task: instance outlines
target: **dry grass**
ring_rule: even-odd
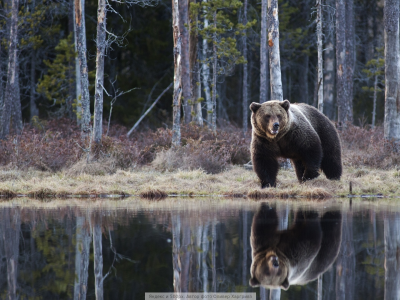
[[[134,171],[117,170],[114,174],[93,175],[82,172],[72,175],[66,171],[57,173],[38,171],[29,171],[25,172],[8,170],[0,183],[0,195],[11,197],[15,195],[28,195],[39,198],[52,197],[64,197],[72,195],[100,195],[105,194],[132,195],[142,196],[147,195],[181,195],[202,196],[223,195],[231,197],[247,197],[255,199],[270,198],[286,198],[299,197],[311,199],[324,199],[335,196],[344,196],[349,194],[349,182],[352,181],[353,193],[357,195],[366,194],[382,194],[386,196],[400,195],[400,173],[397,169],[388,170],[346,168],[341,181],[329,181],[322,175],[316,179],[302,184],[298,183],[293,170],[281,170],[278,175],[277,188],[261,189],[257,178],[254,172],[238,166],[232,166],[229,170],[216,174],[208,174],[202,170],[162,172],[156,171],[148,166]],[[0,170],[0,178],[3,174]]]

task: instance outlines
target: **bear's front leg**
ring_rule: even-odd
[[[253,168],[255,172],[259,178],[261,182],[261,188],[272,187],[276,187],[276,178],[278,173],[279,165],[277,159],[273,157],[269,157],[269,155],[265,153],[261,154],[253,153],[252,156],[252,160]]]

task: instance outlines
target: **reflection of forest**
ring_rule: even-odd
[[[302,286],[292,286],[286,291],[249,287],[251,259],[250,234],[251,222],[259,203],[251,202],[221,201],[217,204],[206,200],[188,201],[188,203],[177,201],[167,204],[135,201],[105,205],[99,202],[90,202],[80,206],[63,204],[38,207],[1,203],[0,210],[0,273],[0,299],[144,299],[144,292],[166,292],[177,291],[202,292],[256,292],[259,299],[399,299],[399,283],[400,214],[382,206],[378,208],[371,205],[353,205],[353,209],[335,204],[343,213],[342,241],[339,256],[334,264],[319,279]],[[295,213],[301,205],[305,209],[312,206],[288,202],[272,203],[278,213],[281,230],[293,225]],[[313,204],[312,208],[322,212],[327,210],[328,204]]]

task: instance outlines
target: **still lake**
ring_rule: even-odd
[[[400,299],[400,206],[398,200],[372,199],[368,201],[341,199],[317,202],[275,200],[261,201],[222,199],[170,199],[159,201],[150,201],[130,198],[122,200],[55,200],[50,202],[22,199],[0,202],[0,299],[104,299],[145,299],[145,292],[172,292],[176,290],[192,292],[256,292],[258,299]],[[269,261],[257,261],[252,268],[252,257],[268,257]],[[286,289],[270,289],[277,282]],[[253,267],[253,280],[250,272]]]

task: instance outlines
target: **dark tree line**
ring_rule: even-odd
[[[142,121],[140,128],[165,126],[172,126],[174,106],[176,122],[203,124],[213,129],[228,122],[247,128],[249,115],[245,105],[255,101],[286,98],[293,102],[301,102],[320,107],[328,117],[343,124],[347,122],[363,125],[385,123],[385,137],[398,140],[400,132],[397,68],[398,15],[392,12],[400,10],[398,1],[375,2],[370,0],[280,1],[261,2],[232,0],[181,1],[107,1],[59,0],[50,2],[46,0],[4,0],[0,5],[0,12],[3,17],[0,22],[0,98],[2,137],[6,138],[10,132],[19,133],[25,124],[36,118],[43,119],[63,116],[74,119],[80,124],[84,136],[93,136],[97,143],[102,138],[102,119],[107,119],[112,109],[111,122],[132,125],[152,106],[152,110]],[[380,71],[372,61],[380,59],[387,63],[379,68],[385,71],[385,80],[378,78]],[[175,79],[174,88],[157,98]],[[94,127],[90,126],[92,114]],[[384,48],[383,55],[378,48]]]

